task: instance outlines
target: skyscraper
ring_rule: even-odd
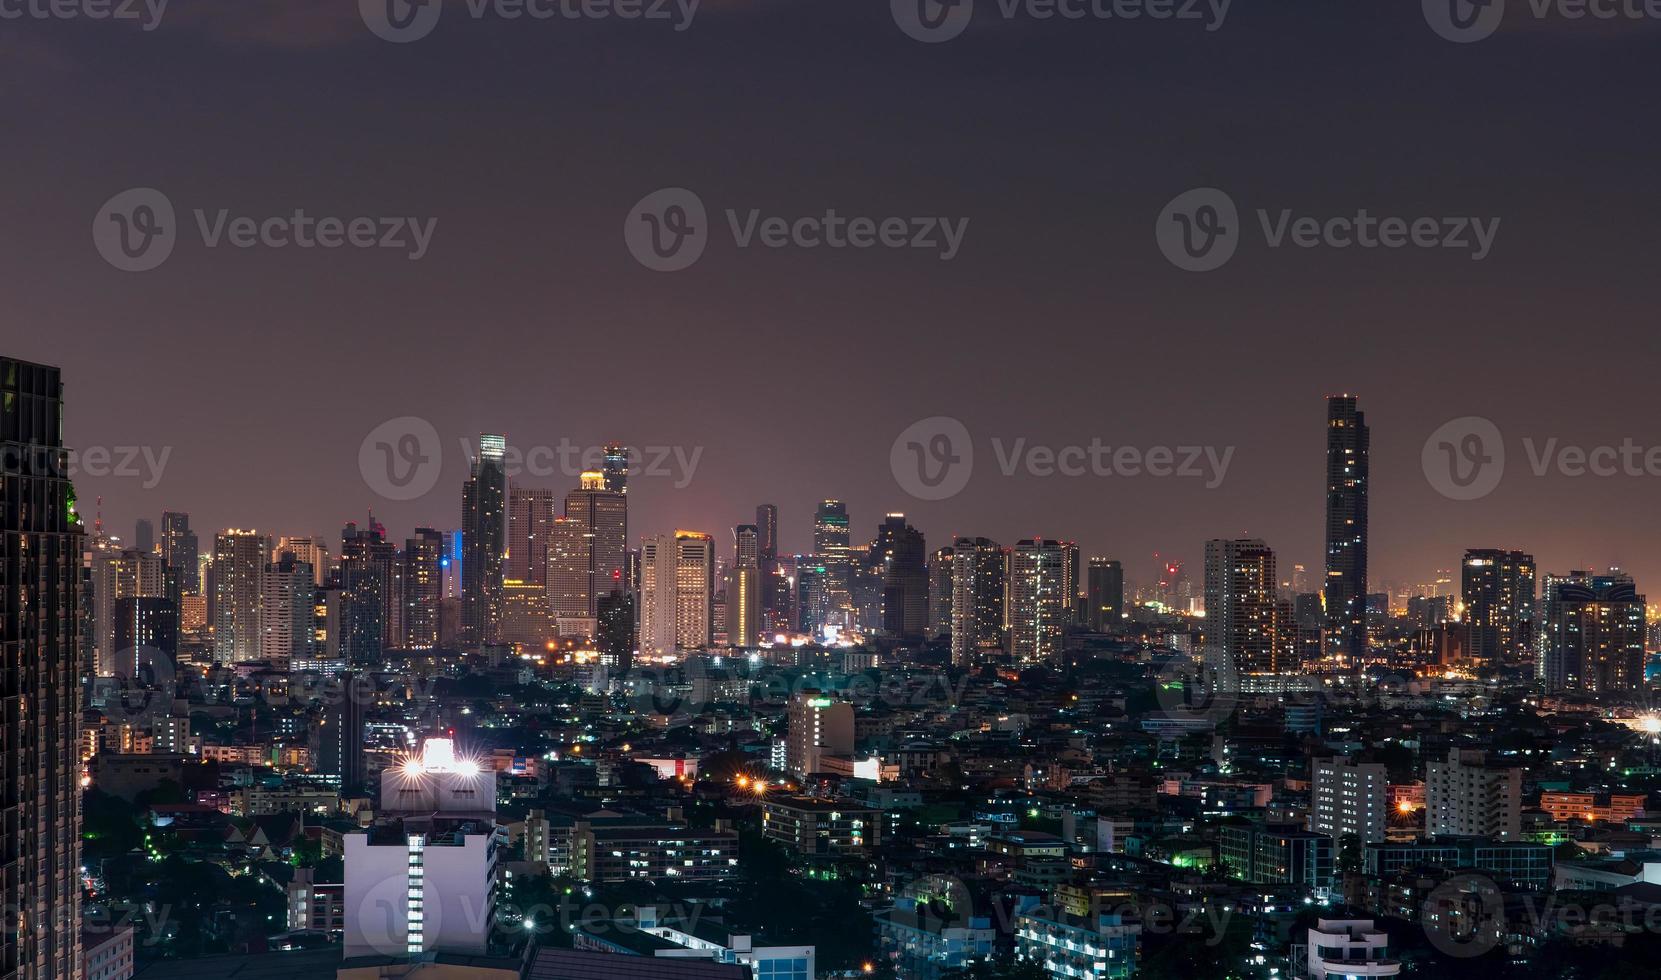
[[[402,627],[405,648],[413,650],[428,650],[436,648],[440,642],[440,621],[443,592],[444,541],[441,532],[430,528],[416,528],[413,537],[407,539],[402,560],[404,568],[401,599],[403,608]]]
[[[1043,539],[1019,540],[1009,553],[1007,581],[1005,585],[1009,605],[1010,651],[1018,664],[1031,664],[1053,659],[1061,652],[1065,628],[1072,618],[1072,600],[1067,588],[1068,566],[1067,545],[1059,541]]]
[[[1583,571],[1547,576],[1543,606],[1544,618],[1539,675],[1550,691],[1573,691],[1597,695],[1601,699],[1619,699],[1644,693],[1643,663],[1647,628],[1645,597],[1637,592],[1633,578],[1615,569],[1604,575]]]
[[[550,489],[512,486],[508,495],[508,509],[507,554],[504,573],[505,578],[545,587],[547,582],[551,526],[556,514],[556,492]]]
[[[1121,623],[1124,610],[1123,570],[1120,561],[1104,558],[1094,557],[1089,560],[1087,576],[1087,623],[1090,630],[1098,633],[1108,631]]]
[[[162,598],[166,594],[164,566],[159,555],[134,548],[123,550],[104,549],[92,551],[93,634],[96,670],[100,676],[134,677],[136,664],[132,662],[133,649],[120,647],[116,639],[116,607],[119,600],[131,598]]]
[[[713,536],[702,532],[678,530],[675,535],[676,563],[675,617],[677,647],[685,651],[708,647],[712,641],[713,625],[713,598],[716,560]]]
[[[974,666],[983,652],[1002,649],[1003,643],[1005,589],[1003,548],[985,537],[970,538],[960,537],[953,544],[952,663],[961,666]]]
[[[640,652],[661,654],[707,647],[712,642],[715,558],[713,536],[700,532],[679,530],[673,535],[657,535],[642,539],[640,605]]]
[[[261,657],[278,669],[288,669],[293,663],[312,659],[315,633],[315,587],[313,573],[309,564],[295,558],[292,553],[284,553],[268,566],[263,575],[261,621],[262,634]]]
[[[930,559],[928,567],[929,581],[929,624],[928,637],[932,639],[950,634],[952,627],[953,584],[952,580],[953,548],[946,547],[935,550]]]
[[[900,638],[923,638],[928,628],[929,583],[924,534],[906,521],[904,513],[887,514],[878,529],[872,557],[881,574],[881,623],[884,634]]]
[[[168,577],[169,596],[176,601],[181,593],[202,593],[198,564],[199,546],[197,537],[189,525],[189,515],[181,512],[164,512],[162,519],[161,555],[165,571]]]
[[[614,589],[600,596],[596,630],[596,647],[603,665],[620,672],[631,670],[635,646],[635,611],[634,594],[623,589],[620,579]]]
[[[608,491],[623,494],[627,493],[627,482],[630,465],[630,452],[628,448],[618,443],[609,443],[604,448],[604,455],[602,468],[603,476],[603,488]]]
[[[481,434],[479,438],[479,455],[472,463],[470,476],[463,488],[463,538],[464,554],[461,644],[468,649],[499,642],[503,594],[507,483],[505,468],[505,436]]]
[[[216,535],[212,572],[214,592],[213,615],[215,662],[232,664],[255,660],[262,656],[263,636],[262,624],[263,578],[271,546],[270,538],[253,530],[229,529]]]
[[[739,525],[734,529],[735,555],[727,586],[727,617],[726,628],[729,643],[733,646],[749,648],[758,646],[764,629],[762,618],[761,598],[760,537],[757,525]]]
[[[1271,673],[1290,669],[1294,665],[1282,662],[1283,647],[1278,640],[1277,623],[1276,565],[1274,552],[1260,539],[1213,539],[1206,543],[1205,574],[1206,654],[1210,664],[1220,670],[1243,673]]]
[[[80,710],[80,640],[83,528],[75,509],[75,493],[68,477],[68,458],[61,439],[62,385],[58,369],[0,357],[0,454],[8,463],[0,479],[0,575],[7,594],[0,606],[0,734],[6,746],[0,777],[0,794],[5,798],[6,832],[0,835],[0,907],[8,911],[0,936],[0,977],[39,980],[75,977],[80,969],[80,815],[77,758]]]
[[[563,619],[582,618],[588,616],[589,560],[589,545],[582,522],[560,515],[554,519],[550,529],[550,546],[547,589],[552,616]]]
[[[581,577],[582,616],[591,619],[598,618],[598,596],[610,590],[625,566],[627,546],[627,500],[624,489],[608,489],[606,474],[592,471],[581,474],[579,488],[568,492],[565,501],[565,517],[572,525],[568,530],[578,536],[580,544],[577,569]]]
[[[1328,397],[1326,480],[1326,575],[1324,593],[1330,652],[1355,665],[1367,652],[1367,621],[1366,614],[1368,539],[1369,429],[1354,396],[1340,395]]]
[[[134,548],[146,554],[150,554],[155,551],[155,527],[153,522],[146,518],[138,518],[135,523]]]
[[[377,662],[389,645],[390,622],[389,609],[397,601],[393,596],[393,569],[397,559],[395,547],[385,539],[384,528],[371,520],[369,528],[361,529],[354,523],[347,523],[342,532],[339,584],[340,621],[339,628],[341,656],[350,664],[366,664]]]
[[[1502,663],[1515,665],[1526,662],[1532,653],[1535,612],[1536,569],[1533,557],[1522,552],[1491,549],[1466,550],[1461,568],[1461,598],[1464,608],[1462,621],[1469,626],[1471,656],[1478,661],[1497,666]]]
[[[825,586],[828,606],[825,625],[853,626],[853,597],[854,561],[851,549],[850,525],[845,504],[839,500],[827,499],[820,503],[816,511],[814,527],[814,551],[819,563],[825,567]]]

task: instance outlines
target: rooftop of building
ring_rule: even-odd
[[[737,965],[720,964],[701,959],[661,957],[632,957],[543,947],[535,952],[524,973],[525,980],[749,980],[750,969]]]

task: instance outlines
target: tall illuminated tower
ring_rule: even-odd
[[[1366,612],[1368,544],[1369,429],[1353,395],[1337,395],[1328,397],[1326,480],[1326,574],[1324,596],[1329,652],[1353,665],[1360,662],[1367,650],[1367,621]]]
[[[734,529],[735,555],[727,586],[728,619],[727,632],[733,647],[758,647],[762,633],[761,578],[759,535],[757,525],[739,525]]]
[[[474,461],[463,491],[463,552],[461,645],[466,649],[499,642],[502,607],[506,529],[507,480],[505,470],[505,436],[482,434],[479,438],[479,455]]]
[[[577,537],[580,544],[574,570],[580,577],[582,617],[598,619],[598,598],[612,589],[614,582],[620,581],[626,561],[627,539],[626,490],[610,488],[612,482],[603,471],[581,473],[579,488],[568,493],[565,500],[565,519],[571,526],[565,530]]]

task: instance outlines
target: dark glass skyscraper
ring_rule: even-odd
[[[468,650],[499,641],[503,593],[503,561],[506,537],[507,480],[505,470],[505,436],[480,435],[478,457],[473,463],[470,477],[463,487],[463,552],[461,645]]]
[[[928,576],[926,547],[923,533],[907,523],[904,514],[889,514],[878,528],[873,558],[880,566],[882,576],[881,595],[881,620],[883,631],[891,637],[922,638],[928,629]]]
[[[77,768],[83,528],[78,517],[61,434],[62,386],[58,369],[0,357],[0,567],[6,597],[0,604],[0,736],[6,748],[0,755],[0,797],[3,801],[4,829],[0,834],[0,906],[8,912],[0,928],[0,977],[39,980],[80,976],[80,816]]]
[[[198,538],[190,526],[188,514],[179,512],[165,512],[162,517],[161,552],[166,575],[168,596],[177,602],[179,594],[185,593],[202,594],[198,559],[199,549]]]
[[[1469,628],[1472,659],[1492,665],[1524,663],[1532,654],[1535,611],[1536,570],[1533,556],[1521,552],[1486,549],[1471,549],[1466,552],[1461,565],[1461,599],[1464,607],[1463,621]]]
[[[1087,620],[1089,628],[1094,632],[1104,632],[1120,624],[1124,609],[1123,569],[1120,561],[1103,558],[1090,558],[1087,574]]]
[[[1368,535],[1369,429],[1353,395],[1337,395],[1328,397],[1326,480],[1326,574],[1324,594],[1328,652],[1353,664],[1358,663],[1367,651],[1367,622],[1366,615]]]

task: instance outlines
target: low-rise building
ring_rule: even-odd
[[[881,811],[847,801],[805,797],[766,799],[762,806],[763,835],[803,855],[831,855],[865,851],[881,842]]]

